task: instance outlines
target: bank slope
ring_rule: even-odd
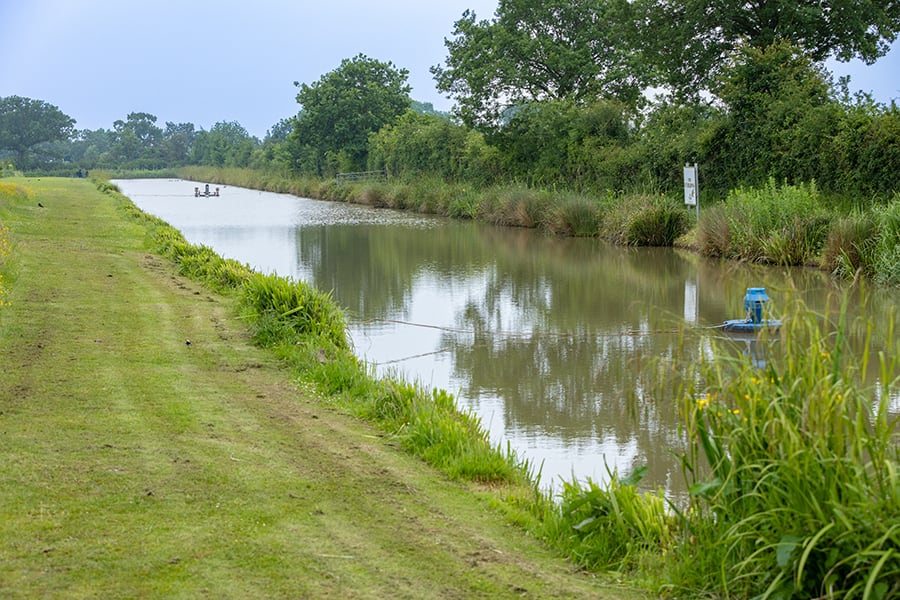
[[[0,596],[12,598],[55,597],[314,597],[318,598],[623,597],[632,593],[579,574],[517,528],[505,524],[485,499],[399,451],[369,426],[330,409],[296,386],[273,358],[251,344],[229,301],[175,274],[172,264],[144,250],[145,231],[88,182],[45,178],[12,181],[33,191],[32,196],[2,199],[0,221],[9,229],[15,273],[0,307],[0,509]]]

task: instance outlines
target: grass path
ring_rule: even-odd
[[[47,179],[12,181],[32,188],[35,197],[0,204],[0,222],[11,230],[15,274],[0,317],[0,598],[308,598],[637,597],[629,591],[578,573],[490,509],[487,496],[448,480],[401,452],[371,428],[327,407],[297,386],[272,358],[249,342],[228,301],[175,274],[173,266],[143,249],[144,232],[87,181]]]

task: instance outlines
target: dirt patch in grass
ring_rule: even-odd
[[[452,482],[397,449],[393,442],[363,423],[334,410],[296,382],[270,355],[251,345],[228,300],[176,275],[171,265],[142,248],[143,232],[85,181],[45,179],[16,181],[33,188],[44,209],[13,203],[0,206],[0,218],[10,229],[19,272],[8,294],[12,304],[0,307],[0,454],[0,597],[147,597],[322,598],[623,597],[631,592],[575,571],[491,508],[490,492]]]

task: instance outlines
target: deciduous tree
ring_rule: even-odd
[[[0,151],[6,150],[12,154],[17,167],[24,168],[31,166],[29,154],[41,143],[68,140],[74,132],[75,121],[55,106],[43,101],[18,96],[0,97]]]
[[[306,170],[315,170],[321,175],[326,169],[326,161],[330,156],[335,168],[355,170],[365,168],[368,136],[395,119],[410,107],[410,87],[407,82],[408,70],[396,68],[391,62],[382,62],[360,54],[351,59],[344,59],[338,68],[324,75],[311,85],[294,82],[300,89],[296,98],[302,109],[296,120],[291,144],[295,157],[294,162]]]
[[[543,100],[593,101],[599,99],[613,99],[634,107],[646,82],[644,67],[638,59],[634,6],[627,0],[500,0],[494,19],[478,21],[474,12],[467,10],[455,25],[452,39],[444,40],[449,53],[443,66],[431,67],[439,89],[457,100],[458,111],[465,122],[471,125],[491,127],[499,123],[506,108]]]
[[[870,64],[885,54],[900,29],[900,0],[716,0],[638,0],[645,16],[643,36],[646,61],[655,65],[661,78],[684,96],[696,95],[719,74],[733,53],[743,45],[761,49],[780,41],[786,42],[800,49],[808,58],[818,62],[830,56],[843,60],[858,58]]]

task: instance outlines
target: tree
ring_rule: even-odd
[[[707,0],[640,0],[646,28],[640,37],[644,40],[645,60],[655,65],[662,81],[668,83],[680,96],[695,96],[720,74],[734,52],[744,45],[761,49],[780,41],[788,42],[813,61],[819,62],[830,56],[846,61],[856,57],[870,64],[885,54],[900,29],[900,0],[721,0],[714,2]]]
[[[390,176],[410,179],[428,177],[485,184],[497,176],[498,164],[496,149],[489,147],[481,134],[438,114],[423,114],[410,109],[393,123],[382,128],[369,137],[369,169],[386,169]]]
[[[128,113],[126,121],[118,120],[114,121],[113,126],[116,139],[111,151],[113,158],[121,163],[130,162],[142,158],[147,159],[156,157],[160,146],[163,135],[162,129],[155,125],[157,116],[144,112]]]
[[[12,153],[17,167],[24,168],[30,166],[28,155],[40,144],[47,142],[66,141],[74,132],[75,120],[62,112],[55,106],[43,101],[16,96],[0,98],[0,151],[4,150]]]
[[[533,103],[518,111],[493,139],[502,154],[505,170],[509,176],[538,186],[560,184],[576,189],[614,187],[627,183],[618,178],[623,149],[631,142],[630,112],[614,101],[601,100],[589,103],[577,103],[565,100],[554,100]]]
[[[444,65],[430,68],[439,89],[457,100],[459,114],[468,125],[491,127],[498,125],[506,108],[544,100],[568,100],[578,102],[590,102],[600,99],[613,99],[634,107],[639,101],[646,81],[645,70],[638,58],[635,17],[629,0],[500,0],[494,20],[477,21],[474,11],[466,11],[455,26],[453,39],[444,39],[449,53]]]
[[[338,68],[322,76],[319,81],[311,85],[295,83],[300,89],[296,101],[303,107],[296,119],[291,145],[295,166],[321,174],[328,169],[356,170],[364,168],[366,163],[368,137],[406,111],[412,103],[409,96],[408,69],[397,69],[391,62],[383,63],[360,54],[351,59],[344,59]],[[330,169],[325,165],[328,160],[332,163]]]
[[[707,180],[714,187],[725,189],[739,185],[762,185],[770,177],[793,184],[818,178],[830,139],[836,134],[840,118],[839,104],[833,97],[830,77],[824,69],[799,50],[783,42],[763,49],[743,48],[734,65],[727,69],[714,91],[722,99],[727,110],[710,135],[701,160],[711,166],[713,171],[725,179],[720,184]]]
[[[196,135],[193,150],[193,158],[196,163],[205,165],[235,167],[245,167],[249,165],[251,155],[259,143],[257,139],[249,135],[246,129],[237,122],[217,122],[209,132],[202,131]]]
[[[162,153],[163,157],[170,166],[185,164],[190,158],[194,140],[197,134],[193,123],[178,123],[166,122],[166,128],[162,135]]]
[[[114,142],[114,132],[100,128],[94,131],[86,129],[75,131],[69,152],[71,160],[81,167],[90,169],[95,167],[106,157]]]

